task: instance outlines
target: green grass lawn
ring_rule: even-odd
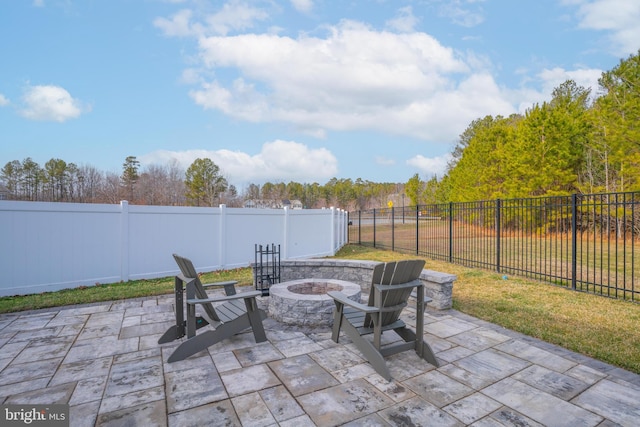
[[[167,277],[158,279],[138,280],[118,283],[98,285],[23,296],[0,297],[0,313],[5,313],[61,306],[127,299],[132,298],[168,294],[173,293],[174,287],[174,277]],[[238,286],[253,286],[253,275],[250,268],[240,268],[231,270],[218,271],[202,274],[201,279],[203,283],[232,280],[238,280]]]
[[[453,290],[453,303],[454,309],[493,323],[543,340],[640,374],[640,305],[624,301],[573,291],[528,279],[510,276],[505,280],[502,275],[495,272],[465,267],[428,259],[425,268],[457,275]],[[34,309],[173,293],[173,278],[143,280],[26,296],[0,298],[0,313],[20,311]],[[348,244],[334,258],[385,261],[416,258],[414,256]],[[203,283],[237,279],[240,285],[252,286],[253,280],[250,267],[202,274]]]

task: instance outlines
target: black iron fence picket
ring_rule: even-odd
[[[448,203],[375,209],[350,213],[349,242],[418,255],[468,266],[495,270],[504,275],[519,275],[549,282],[575,290],[640,302],[640,257],[640,192],[584,194],[549,197],[493,200],[458,203]]]

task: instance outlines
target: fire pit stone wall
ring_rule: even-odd
[[[305,259],[281,260],[281,282],[309,278],[337,279],[355,283],[360,285],[363,293],[369,293],[373,268],[378,262],[372,261],[325,259]],[[425,295],[432,299],[428,306],[440,310],[450,309],[452,305],[452,294],[453,284],[456,279],[455,275],[424,269],[420,277],[425,289]]]
[[[271,318],[289,325],[314,326],[331,326],[333,322],[333,313],[335,305],[331,297],[327,293],[331,291],[340,291],[353,301],[360,302],[361,296],[361,289],[360,285],[342,280],[310,278],[283,282],[271,285],[268,310]]]

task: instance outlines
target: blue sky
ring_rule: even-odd
[[[16,0],[0,2],[0,165],[29,157],[42,165],[52,157],[120,174],[125,157],[136,156],[143,167],[150,164],[167,165],[175,159],[185,170],[198,157],[210,157],[239,190],[250,183],[299,181],[325,183],[333,177],[404,183],[417,172],[424,179],[441,174],[458,137],[473,120],[488,115],[509,115],[550,99],[551,90],[569,78],[596,91],[598,77],[640,47],[640,2],[629,0],[371,0],[351,1],[313,0],[215,1],[193,0]]]

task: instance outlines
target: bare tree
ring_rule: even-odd
[[[104,186],[103,184],[99,192],[100,196],[100,200],[105,203],[116,204],[120,202],[121,198],[121,186],[120,177],[114,173],[110,172],[105,175]]]
[[[77,179],[77,185],[78,201],[83,202],[94,203],[101,202],[100,195],[103,188],[106,182],[104,174],[94,167],[87,165],[83,165],[78,168]]]
[[[186,202],[185,192],[186,194],[186,188],[183,177],[185,176],[185,171],[179,164],[177,160],[173,159],[168,166],[168,181],[166,191],[167,193],[168,205],[184,205]]]
[[[245,200],[254,199],[258,199],[260,198],[261,190],[259,185],[251,183],[248,187],[247,187],[244,193],[244,196]]]
[[[138,191],[138,198],[140,203],[148,205],[167,205],[167,194],[166,189],[169,181],[167,168],[159,165],[148,165],[140,175],[139,181],[137,185]]]

